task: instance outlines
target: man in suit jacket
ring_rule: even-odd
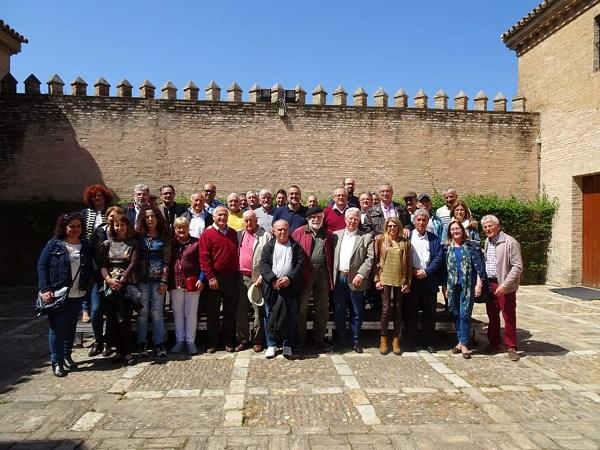
[[[133,191],[133,197],[134,203],[127,205],[124,209],[125,214],[135,228],[137,217],[142,207],[150,203],[150,194],[149,187],[145,184],[135,184]]]
[[[173,235],[173,224],[174,220],[182,215],[186,211],[186,207],[175,202],[176,193],[174,186],[169,184],[167,185],[163,185],[160,189],[160,195],[163,202],[159,204],[159,208],[165,218],[168,225],[171,237]]]
[[[372,207],[366,216],[363,226],[365,230],[371,233],[375,236],[383,232],[383,225],[386,219],[390,217],[395,217],[399,218],[405,230],[409,230],[413,228],[410,218],[410,214],[407,212],[406,207],[398,203],[392,201],[393,193],[393,189],[392,185],[388,183],[384,183],[379,188],[380,203]],[[405,238],[408,234],[408,231],[405,231]]]
[[[373,235],[359,229],[362,214],[358,208],[348,208],[345,212],[345,229],[334,232],[334,261],[333,265],[334,275],[334,290],[333,294],[335,323],[337,332],[337,340],[336,347],[342,349],[346,344],[346,317],[349,304],[353,348],[358,353],[363,353],[359,335],[363,320],[363,302],[365,291],[369,288],[370,276],[374,256]]]
[[[427,230],[427,225],[429,221],[429,212],[424,209],[417,209],[414,214],[415,218],[415,229],[411,231],[409,238],[411,242],[413,274],[411,284],[411,291],[409,299],[406,303],[406,316],[407,339],[411,345],[416,345],[417,319],[419,309],[423,310],[422,323],[422,332],[423,344],[429,352],[435,352],[435,327],[438,287],[441,283],[440,277],[444,266],[443,253],[441,245],[437,236]]]

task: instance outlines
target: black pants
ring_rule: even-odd
[[[120,290],[115,292],[105,299],[106,304],[107,322],[107,329],[111,329],[111,343],[115,345],[117,352],[123,356],[130,354],[132,351],[132,325],[131,323],[133,311],[133,307],[131,301],[124,296],[125,286]]]
[[[417,333],[418,311],[423,310],[422,321],[422,344],[426,346],[431,346],[435,344],[435,331],[437,296],[437,292],[432,290],[428,283],[428,279],[418,279],[413,276],[409,297],[406,303],[406,317],[407,339],[413,345],[417,345]]]
[[[239,293],[239,275],[238,272],[226,275],[217,275],[216,278],[220,287],[215,290],[208,288],[206,308],[207,320],[207,330],[209,342],[209,347],[216,347],[219,340],[219,315],[221,304],[223,307],[223,321],[221,329],[221,336],[225,346],[234,347],[236,334],[236,315]]]

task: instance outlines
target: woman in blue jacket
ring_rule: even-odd
[[[89,244],[82,236],[84,228],[82,216],[77,212],[62,214],[57,221],[53,239],[49,240],[42,252],[38,262],[38,269],[39,289],[45,302],[51,304],[54,292],[64,287],[70,286],[68,297],[62,306],[48,311],[48,317],[50,322],[49,341],[53,374],[58,377],[63,377],[67,374],[66,370],[76,370],[76,364],[71,357],[77,322],[84,298],[88,297],[93,277],[92,250]]]

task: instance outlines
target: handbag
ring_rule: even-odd
[[[199,289],[196,285],[198,281],[198,277],[193,276],[187,277],[184,272],[182,268],[181,263],[178,259],[177,262],[179,266],[179,268],[185,279],[185,288],[187,292],[195,292]]]
[[[39,291],[37,296],[35,308],[36,316],[40,316],[42,313],[46,312],[53,311],[59,308],[64,304],[68,297],[71,288],[75,280],[79,274],[81,269],[81,263],[80,265],[69,285],[64,287],[57,290],[52,293],[52,301],[47,303],[43,299],[41,290]]]

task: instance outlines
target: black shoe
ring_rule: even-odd
[[[364,353],[364,350],[362,346],[358,343],[357,343],[355,344],[354,344],[353,348],[355,352],[360,354]]]
[[[96,344],[93,344],[89,352],[88,351],[88,356],[91,357],[97,356],[103,352],[103,348],[102,344],[98,343],[94,343]]]
[[[139,356],[143,357],[148,356],[148,352],[146,343],[140,343],[138,347]]]
[[[136,361],[133,355],[130,354],[123,357],[122,361],[123,365],[128,366],[132,366],[136,364]]]
[[[118,352],[114,354],[111,359],[111,363],[116,364],[121,363],[123,359],[123,356],[119,353]]]
[[[64,369],[63,364],[59,363],[52,363],[52,368],[54,376],[59,377],[64,377],[68,374],[67,373]]]
[[[428,345],[430,346],[427,346],[426,350],[430,353],[436,353],[437,351],[437,349],[432,345]]]
[[[71,356],[69,355],[64,358],[63,364],[65,369],[69,371],[73,371],[77,369],[77,363],[73,360]]]
[[[110,345],[105,343],[103,349],[102,354],[104,357],[108,357],[112,355],[114,352],[111,346]]]

